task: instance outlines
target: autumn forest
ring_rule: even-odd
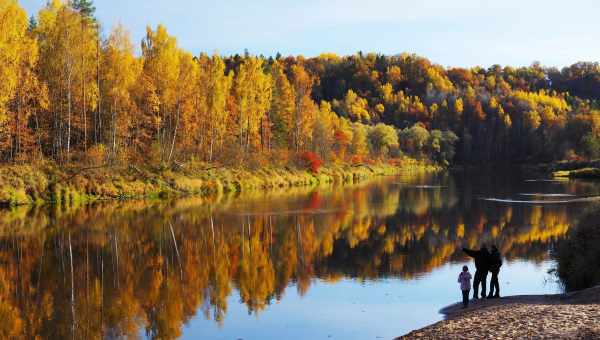
[[[58,0],[38,1],[0,0],[0,338],[94,339],[99,338],[355,339],[392,338],[443,318],[437,311],[460,298],[456,277],[466,264],[472,273],[480,270],[462,250],[496,245],[504,262],[499,278],[503,296],[557,293],[561,282],[569,291],[597,285],[597,225],[600,196],[600,175],[600,63],[592,60],[549,67],[533,60],[529,66],[447,66],[413,53],[398,53],[406,47],[424,52],[392,34],[392,54],[370,53],[330,46],[340,54],[320,50],[334,38],[316,42],[314,36],[297,52],[320,51],[311,55],[264,55],[242,48],[266,45],[286,50],[285,45],[252,42],[243,35],[230,52],[186,50],[187,33],[227,40],[223,26],[176,28],[182,12],[163,14],[157,2],[152,9],[170,25],[144,25],[157,19],[140,10],[141,23],[131,20],[108,28],[101,20],[122,16],[127,11],[104,0],[97,14],[93,0]],[[244,10],[245,1],[232,1],[223,6],[194,1],[174,5],[197,21],[219,12],[217,18]],[[336,23],[360,50],[360,42],[347,27],[365,26],[352,15],[365,4],[348,4]],[[306,3],[277,7],[266,1],[258,5],[267,13],[315,13]],[[294,18],[302,32],[280,34],[291,42],[310,25]],[[439,9],[449,21],[463,20],[453,14]],[[421,25],[410,29],[417,37],[426,30]],[[465,53],[482,55],[482,44]],[[405,20],[393,15],[395,28]],[[475,5],[471,16],[481,16]],[[414,24],[430,25],[426,19]]]
[[[65,3],[55,0],[30,18],[15,0],[2,0],[0,4],[0,155],[2,162],[22,164],[46,159],[61,164],[73,163],[162,164],[196,161],[229,165],[288,165],[307,155],[325,163],[348,163],[407,157],[430,160],[444,166],[453,161],[465,163],[502,162],[532,162],[599,157],[600,153],[600,65],[596,63],[578,63],[560,70],[533,63],[530,67],[445,68],[417,55],[405,54],[390,56],[361,52],[348,56],[325,54],[309,58],[301,57],[203,54],[194,55],[182,49],[164,26],[148,27],[138,50],[123,26],[114,27],[107,35],[94,15],[95,9],[90,0],[77,0]]]

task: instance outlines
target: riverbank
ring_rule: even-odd
[[[564,178],[587,179],[600,179],[600,168],[580,168],[582,169],[570,170],[566,170],[556,171],[552,173],[553,177],[558,178]]]
[[[480,300],[473,303],[466,309],[462,309],[460,304],[451,305],[439,311],[445,315],[447,319],[421,329],[413,331],[396,339],[539,339],[600,339],[600,286],[584,290],[566,294],[544,295],[514,296],[504,297],[500,299]]]
[[[429,164],[411,159],[407,159],[395,164],[334,165],[320,168],[316,173],[303,169],[287,167],[283,168],[237,169],[218,167],[195,166],[190,164],[180,165],[175,168],[158,169],[147,167],[128,166],[68,167],[59,168],[54,163],[43,163],[36,165],[16,165],[0,167],[0,205],[9,206],[46,203],[69,204],[100,200],[150,198],[164,198],[191,195],[206,196],[231,192],[241,192],[257,190],[269,190],[337,184],[353,183],[377,176],[392,175],[408,171],[421,172],[442,170],[439,166]]]
[[[563,161],[554,163],[548,167],[549,171],[553,177],[558,178],[565,178],[588,179],[600,179],[600,160],[592,160],[590,161]]]

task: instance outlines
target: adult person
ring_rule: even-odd
[[[481,293],[481,298],[486,298],[486,284],[487,276],[489,269],[490,257],[490,253],[485,245],[482,245],[479,251],[463,248],[463,251],[469,256],[474,258],[475,262],[476,271],[475,272],[473,284],[473,299],[478,299],[479,286],[481,283],[482,289]]]
[[[491,272],[490,289],[489,293],[488,298],[500,298],[499,291],[500,291],[499,286],[498,276],[502,262],[501,256],[496,246],[494,244],[491,248],[490,258],[489,265],[489,271]]]

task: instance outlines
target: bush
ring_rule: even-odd
[[[107,152],[106,147],[102,144],[98,144],[89,148],[86,154],[85,153],[85,158],[87,162],[90,166],[99,166],[105,163]]]
[[[351,162],[353,165],[357,165],[363,163],[364,159],[361,155],[355,155],[351,157]]]
[[[300,159],[302,166],[308,169],[313,173],[317,173],[321,166],[322,166],[322,162],[317,155],[313,152],[304,152],[300,155]]]
[[[580,162],[584,160],[584,158],[578,155],[574,149],[568,149],[566,152],[565,150],[564,159],[569,161]]]
[[[583,143],[583,148],[588,157],[591,159],[599,158],[600,156],[600,138],[591,133],[588,133],[588,134],[584,136],[582,141]]]

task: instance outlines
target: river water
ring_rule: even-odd
[[[549,271],[554,265],[548,253],[592,203],[580,198],[600,194],[600,185],[588,181],[543,181],[511,171],[499,171],[495,174],[483,173],[392,176],[354,185],[247,194],[241,197],[187,198],[170,201],[138,201],[103,203],[76,208],[55,207],[19,208],[0,212],[0,336],[18,335],[24,338],[77,339],[130,337],[135,338],[233,339],[390,339],[442,319],[438,309],[461,300],[456,277],[465,263],[474,271],[473,263],[460,252],[462,247],[478,248],[482,243],[497,244],[505,260],[500,277],[501,295],[555,293],[561,288]]]

